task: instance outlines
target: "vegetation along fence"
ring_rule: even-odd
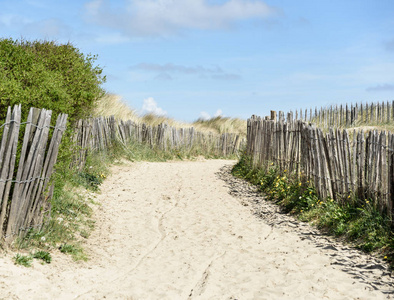
[[[38,228],[42,226],[45,215],[50,213],[50,200],[52,196],[53,187],[49,186],[50,180],[57,157],[60,142],[66,126],[67,115],[59,114],[55,127],[50,126],[52,112],[50,110],[31,108],[26,122],[21,123],[21,106],[17,105],[12,109],[8,108],[6,119],[4,124],[0,126],[1,139],[0,152],[0,238],[10,243],[19,234],[24,235],[29,228]],[[21,139],[20,134],[21,128],[24,128],[23,144],[18,148],[18,144]],[[16,162],[18,156],[20,161]]]
[[[278,121],[270,120],[264,120],[258,117],[253,116],[248,120],[247,141],[247,154],[252,158],[254,166],[267,169],[272,163],[277,166],[282,174],[286,172],[299,176],[301,180],[308,180],[312,181],[319,195],[323,199],[330,198],[342,203],[354,199],[369,199],[383,212],[388,214],[393,220],[394,182],[394,135],[389,132],[372,131],[365,133],[361,130],[350,131],[337,129],[330,129],[325,133],[320,129],[301,120],[290,120],[286,123],[282,118]]]
[[[74,139],[80,149],[80,152],[77,159],[77,164],[82,168],[88,151],[97,151],[105,149],[116,142],[126,145],[129,143],[137,143],[146,144],[153,148],[158,148],[167,151],[177,150],[178,151],[186,151],[204,154],[204,155],[229,156],[237,154],[240,148],[246,143],[245,139],[236,134],[228,133],[222,134],[204,133],[196,131],[193,127],[189,128],[177,128],[162,124],[155,126],[151,126],[144,124],[138,124],[131,121],[118,121],[113,117],[101,117],[92,119],[79,121]]]
[[[301,109],[298,111],[292,112],[292,111],[286,114],[284,112],[280,111],[278,115],[278,120],[283,121],[291,119],[302,120],[306,122],[314,123],[319,127],[323,128],[336,127],[352,127],[367,124],[382,124],[394,122],[394,101],[386,101],[388,102],[374,103],[361,103],[341,105],[329,105],[331,106],[312,109]]]

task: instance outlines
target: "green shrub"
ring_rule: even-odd
[[[101,85],[105,80],[100,67],[93,65],[98,57],[83,54],[70,43],[62,45],[51,41],[32,41],[5,39],[0,39],[0,120],[4,120],[7,107],[22,103],[22,116],[24,120],[30,107],[45,108],[53,111],[54,121],[58,113],[68,113],[70,123],[90,115],[96,102],[104,93]]]

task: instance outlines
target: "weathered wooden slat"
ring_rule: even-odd
[[[380,159],[380,152],[379,137],[379,133],[375,130],[374,129],[373,136],[373,141],[372,146],[373,152],[372,150],[373,155],[372,166],[372,178],[371,183],[372,191],[372,195],[371,195],[374,200],[377,198],[377,194],[378,192],[377,188],[379,184],[378,179],[380,174],[379,173],[379,168],[378,170]]]
[[[331,127],[329,133],[327,133],[324,145],[327,157],[328,157],[328,169],[330,177],[331,183],[330,198],[336,200],[336,194],[338,189],[337,184],[337,174],[336,157],[334,153],[334,142],[333,131]]]
[[[365,156],[363,138],[363,133],[364,132],[360,131],[357,133],[356,142],[356,150],[354,156],[355,154],[356,164],[356,170],[357,174],[355,177],[355,190],[356,194],[359,199],[363,199],[364,197],[364,188],[363,190],[364,184],[364,158]]]
[[[328,194],[329,184],[328,180],[329,178],[327,165],[327,158],[325,154],[325,152],[323,148],[323,143],[325,143],[321,140],[324,139],[322,132],[320,129],[316,129],[316,136],[317,154],[319,158],[319,162],[320,166],[319,171],[319,178],[321,183],[320,192],[322,199],[327,199]]]
[[[390,133],[391,140],[389,144],[389,158],[390,156],[389,165],[389,174],[388,178],[389,186],[389,193],[388,210],[387,212],[390,218],[392,223],[394,222],[394,135]],[[393,106],[394,108],[394,104],[393,102]]]
[[[11,242],[21,231],[25,231],[32,225],[30,216],[36,216],[37,220],[36,225],[41,225],[44,211],[36,208],[37,201],[42,196],[41,181],[50,179],[53,169],[42,175],[42,169],[45,160],[51,157],[50,150],[46,150],[47,141],[50,129],[51,111],[32,108],[29,113],[26,124],[23,142],[20,152],[20,157],[17,170],[15,170],[16,156],[21,120],[21,105],[15,106],[11,115],[9,107],[3,131],[2,142],[0,148],[0,187],[1,193],[0,198],[1,202],[0,213],[1,235],[6,242]],[[75,136],[76,140],[80,136]]]
[[[1,185],[0,194],[1,203],[0,224],[0,230],[1,228],[0,236],[3,236],[4,232],[6,228],[3,228],[7,210],[8,203],[8,199],[10,191],[15,164],[16,155],[18,140],[21,117],[21,107],[22,106],[18,105],[14,107],[11,117],[9,119],[9,114],[7,113],[6,123],[9,123],[9,130],[3,131],[3,140],[5,140],[4,148],[4,154],[2,162],[1,180],[0,185]],[[4,135],[5,131],[7,133]],[[7,111],[10,112],[10,109]]]
[[[4,218],[6,213],[8,199],[8,195],[5,193],[6,185],[9,180],[8,163],[9,159],[9,155],[6,154],[10,153],[6,144],[9,144],[9,139],[10,141],[9,135],[10,121],[12,117],[11,112],[11,107],[8,107],[5,123],[3,126],[3,131],[1,144],[0,149],[0,166],[1,170],[0,175],[0,198],[1,202],[0,209],[0,220],[3,220],[0,224],[0,231],[1,229],[0,235],[3,236],[3,229]]]
[[[66,128],[67,116],[66,114],[60,114],[57,119],[55,127],[52,136],[51,141],[48,148],[43,167],[41,172],[41,179],[39,182],[38,190],[36,194],[36,197],[33,202],[31,210],[28,217],[25,221],[25,227],[33,221],[33,226],[41,225],[43,214],[40,212],[44,211],[44,206],[47,205],[46,200],[51,199],[50,192],[46,196],[45,193],[57,159],[60,143],[64,132]]]
[[[346,130],[344,129],[342,134],[343,140],[342,146],[344,147],[342,148],[343,154],[343,165],[344,171],[345,191],[345,196],[348,197],[352,191],[351,192],[351,187],[350,183],[351,181],[350,164],[350,160],[349,151],[350,153],[349,145],[348,134]]]
[[[31,141],[33,135],[36,130],[36,126],[40,126],[37,122],[40,113],[39,109],[31,108],[29,112],[20,158],[17,171],[16,180],[13,192],[12,199],[6,232],[7,240],[12,238],[19,233],[19,229],[16,224],[19,220],[18,216],[21,214],[22,207],[25,200],[24,195],[25,188],[28,178],[29,172],[32,168],[32,155],[29,156],[29,152],[34,151],[34,148],[30,151],[28,148],[34,147],[36,143],[38,141]],[[27,155],[28,159],[25,159]]]
[[[357,194],[356,185],[357,177],[358,179],[357,172],[356,164],[357,156],[357,135],[355,130],[353,130],[353,139],[351,147],[352,150],[350,154],[351,160],[351,189],[354,194]]]
[[[34,109],[33,114],[33,122],[36,118],[34,117],[37,116],[37,121],[33,123],[35,129],[33,134],[31,137],[31,142],[29,151],[26,157],[21,156],[19,162],[24,164],[22,176],[21,178],[23,182],[20,186],[21,190],[17,198],[12,197],[12,204],[18,203],[18,206],[11,206],[9,217],[13,222],[8,224],[7,229],[7,236],[12,235],[18,235],[20,230],[27,230],[22,227],[31,204],[30,199],[32,193],[34,189],[37,178],[39,175],[39,171],[42,160],[42,149],[46,144],[46,140],[48,136],[46,128],[50,123],[51,112],[44,109],[42,110]]]
[[[382,213],[388,206],[389,197],[388,185],[387,187],[388,182],[387,177],[388,177],[387,162],[387,151],[386,147],[387,143],[386,138],[386,132],[382,131],[381,134],[381,141],[380,150],[381,154],[380,173],[381,182],[380,185],[381,191],[380,195],[381,205],[381,209]]]
[[[30,201],[26,201],[26,214],[24,218],[20,220],[19,225],[27,229],[30,225],[32,210],[34,210],[36,203],[41,195],[40,184],[44,179],[42,176],[42,168],[44,164],[46,147],[48,138],[52,112],[50,111],[45,111],[44,118],[44,125],[40,134],[40,138],[38,146],[36,150],[35,155],[36,162],[35,169],[33,173],[33,179],[30,184],[27,197]]]
[[[367,150],[366,157],[365,165],[366,175],[366,187],[367,197],[370,197],[372,194],[372,186],[373,182],[372,173],[373,168],[372,167],[372,162],[374,157],[373,148],[373,144],[374,142],[373,137],[373,133],[374,132],[370,131],[366,140],[366,152]]]

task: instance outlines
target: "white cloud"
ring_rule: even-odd
[[[167,81],[171,81],[172,79],[171,75],[168,74],[168,73],[162,72],[164,73],[160,73],[154,78],[157,80]]]
[[[220,109],[218,109],[214,115],[214,117],[218,117],[223,115],[222,110]]]
[[[185,29],[200,29],[204,30],[213,29],[227,28],[242,20],[259,18],[263,20],[277,13],[275,9],[260,1],[248,0],[229,0],[222,4],[208,4],[206,0],[127,0],[125,7],[112,8],[109,0],[93,0],[85,5],[87,19],[92,22],[124,32],[129,35],[136,36],[164,36],[171,35]]]
[[[64,37],[69,37],[72,32],[72,28],[65,23],[61,19],[55,18],[51,18],[39,19],[35,20],[21,15],[13,14],[0,14],[0,28],[3,27],[7,28],[8,31],[13,32],[11,31],[17,32],[20,37],[28,36],[35,37],[39,37],[45,39],[56,39]]]
[[[162,109],[163,108],[158,107],[157,102],[151,97],[148,98],[143,100],[143,104],[142,109],[143,113],[153,114],[162,116],[167,114],[167,112]]]
[[[230,81],[234,81],[242,79],[242,77],[240,75],[236,74],[227,73],[225,74],[217,74],[212,76],[213,79],[219,80]]]
[[[366,91],[371,92],[389,91],[394,91],[394,84],[378,84],[378,85],[370,87],[367,88]]]
[[[47,9],[48,7],[48,3],[45,3],[45,0],[44,2],[39,0],[38,1],[32,0],[26,0],[26,3],[31,6],[41,9]]]
[[[197,75],[201,78],[205,78],[209,77],[212,79],[216,80],[233,81],[242,79],[241,75],[230,73],[228,73],[218,66],[209,67],[199,66],[191,66],[179,65],[171,63],[162,64],[150,63],[140,63],[130,67],[131,70],[140,70],[146,72],[160,72],[156,78],[164,79],[163,75],[159,75],[161,74],[167,74],[166,79],[173,79],[168,77],[170,72],[171,74],[178,73],[190,75]]]
[[[203,111],[200,113],[200,119],[207,120],[209,120],[211,117],[207,112]]]
[[[146,63],[140,63],[135,65],[134,65],[130,68],[133,69],[137,69],[147,71],[173,72],[177,72],[187,74],[195,74],[212,73],[214,74],[218,73],[222,73],[223,71],[220,67],[216,66],[211,68],[199,66],[192,67],[188,66],[173,64],[174,63],[169,63],[161,65],[162,64]]]
[[[204,120],[208,120],[212,118],[221,117],[223,116],[223,113],[221,109],[218,109],[213,116],[213,117],[208,113],[204,111],[203,110],[200,114],[200,119]]]
[[[120,33],[112,33],[114,34],[104,35],[100,36],[96,38],[96,41],[100,43],[107,44],[118,44],[125,43],[131,40],[130,39],[130,38]]]
[[[0,24],[4,25],[6,27],[21,27],[21,25],[24,25],[32,22],[28,19],[23,16],[19,15],[11,14],[1,14],[0,17]]]

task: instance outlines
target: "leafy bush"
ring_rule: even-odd
[[[97,99],[105,93],[100,85],[105,81],[101,68],[94,65],[97,57],[83,54],[71,44],[60,45],[52,41],[32,41],[5,39],[0,39],[0,120],[4,120],[7,107],[22,103],[22,118],[26,118],[28,110],[32,107],[51,109],[55,118],[58,113],[68,113],[71,123],[90,115]]]

